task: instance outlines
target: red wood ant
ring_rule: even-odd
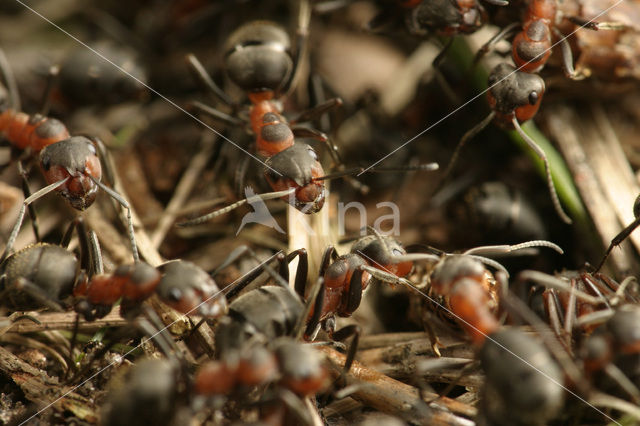
[[[54,190],[64,197],[72,207],[78,210],[84,210],[94,203],[99,187],[127,210],[128,231],[134,260],[138,261],[139,257],[133,229],[130,207],[127,201],[118,193],[101,182],[102,172],[98,151],[103,155],[107,153],[101,141],[95,137],[71,136],[63,123],[58,120],[37,114],[31,116],[15,109],[16,101],[11,98],[10,103],[11,107],[6,107],[0,114],[0,134],[15,147],[22,150],[28,149],[37,157],[47,185],[25,199],[0,261],[5,259],[12,249],[23,221],[28,205]],[[6,76],[10,71],[2,70]]]
[[[295,55],[291,56],[289,35],[273,22],[257,21],[243,25],[230,35],[225,46],[225,62],[227,74],[236,85],[246,92],[251,104],[248,111],[248,124],[255,137],[255,149],[259,155],[269,158],[266,163],[267,181],[276,193],[295,187],[295,196],[291,199],[282,197],[304,213],[314,213],[321,209],[324,202],[324,183],[317,179],[325,175],[314,150],[306,145],[299,146],[294,143],[294,135],[312,137],[328,144],[334,160],[338,158],[334,147],[330,144],[326,135],[317,131],[290,125],[303,121],[307,121],[341,104],[341,100],[336,98],[303,113],[289,123],[282,114],[282,108],[279,98],[289,90],[294,79],[306,37],[306,26],[299,29],[297,50]],[[235,109],[239,108],[215,83],[194,55],[188,55],[187,59],[194,73],[209,91],[225,104]],[[236,125],[243,124],[243,120],[223,113],[198,102],[193,105],[213,117]]]
[[[501,127],[509,129],[515,129],[527,144],[540,158],[544,164],[547,180],[547,184],[554,207],[558,215],[565,223],[570,224],[571,220],[563,210],[554,186],[547,156],[537,143],[520,128],[520,122],[527,121],[534,117],[538,110],[545,90],[544,80],[537,75],[519,71],[511,65],[505,63],[501,63],[493,69],[488,78],[489,88],[487,92],[488,102],[492,112],[482,121],[464,134],[459,142],[445,171],[440,186],[448,178],[463,146],[487,126],[493,119]]]
[[[558,11],[559,3],[555,0],[532,0],[528,5],[521,26],[522,30],[517,33],[512,43],[512,58],[518,70],[533,73],[540,71],[546,64],[551,54],[552,45],[552,36],[557,36],[562,49],[563,67],[566,76],[575,80],[583,79],[591,75],[588,69],[576,71],[574,67],[572,51],[567,39],[558,28],[562,21],[566,20],[587,29],[594,30],[621,30],[628,27],[624,24],[613,22],[598,22],[574,16],[566,16]],[[499,40],[507,37],[518,28],[520,24],[512,24],[504,29],[491,39],[481,48],[476,56],[476,61],[487,52],[488,48]]]
[[[290,338],[281,337],[265,346],[258,344],[247,345],[240,352],[238,357],[225,358],[219,361],[210,361],[202,365],[196,373],[193,386],[195,393],[202,397],[215,398],[220,402],[230,396],[245,396],[248,389],[273,383],[278,383],[278,388],[274,390],[276,400],[282,402],[275,407],[267,407],[263,416],[283,418],[289,412],[293,412],[297,418],[305,424],[311,424],[304,406],[299,399],[310,396],[327,389],[329,374],[319,353],[309,345],[300,343]],[[264,407],[269,399],[264,397],[258,404]]]
[[[180,374],[174,362],[166,359],[148,359],[141,361],[131,368],[125,379],[125,383],[118,389],[114,389],[109,393],[101,411],[101,424],[114,426],[119,425],[133,425],[148,422],[155,425],[172,425],[178,413],[176,409],[180,400]]]
[[[308,121],[340,105],[342,101],[338,98],[331,99],[307,111],[301,113],[289,122],[284,118],[280,98],[289,90],[294,79],[307,32],[305,25],[299,29],[297,52],[291,57],[289,36],[278,26],[270,22],[258,21],[243,25],[230,35],[226,43],[226,71],[231,80],[246,93],[251,103],[246,120],[231,116],[201,103],[195,101],[194,106],[206,114],[234,125],[248,124],[255,139],[255,149],[259,155],[266,157],[265,177],[274,192],[256,195],[261,200],[281,198],[302,212],[309,214],[315,213],[321,209],[325,200],[324,180],[352,175],[361,170],[343,171],[330,175],[326,175],[315,151],[309,145],[295,141],[295,137],[309,137],[326,143],[335,163],[342,164],[337,151],[324,133],[305,127],[295,126],[301,122]],[[235,110],[239,107],[219,88],[194,55],[188,55],[187,59],[192,70],[205,87],[221,101]],[[185,225],[196,225],[251,201],[246,199],[220,210],[180,224]],[[432,170],[438,166],[431,164],[414,168],[421,170]]]

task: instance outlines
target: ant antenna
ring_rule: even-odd
[[[107,186],[92,176],[90,175],[88,176],[104,191],[122,206],[127,212],[127,220],[129,237],[133,256],[135,263],[139,263],[140,259],[134,232],[130,205],[120,194]]]
[[[524,140],[527,144],[537,155],[543,161],[547,178],[547,183],[552,200],[554,208],[562,220],[567,224],[572,224],[572,220],[563,210],[558,197],[553,181],[547,156],[537,143],[527,134],[524,131],[521,127],[516,117],[514,116],[511,121],[517,132]]]
[[[486,127],[493,120],[495,116],[495,112],[492,111],[488,116],[479,123],[465,133],[458,143],[454,152],[445,170],[441,179],[434,192],[438,192],[442,187],[446,181],[449,177],[458,158],[462,148],[466,145],[467,142],[473,138]]]
[[[619,246],[640,224],[640,196],[639,194],[634,202],[633,211],[635,219],[611,240],[610,244],[605,253],[601,261],[596,269],[596,272],[601,271],[600,270],[604,264],[614,247]]]
[[[482,246],[470,249],[462,253],[466,255],[482,253],[506,253],[534,247],[545,247],[553,249],[560,254],[564,254],[564,251],[556,244],[552,242],[544,240],[534,240],[514,245],[504,245]]]
[[[295,192],[296,188],[291,188],[286,190],[253,195],[253,196],[243,199],[228,206],[223,208],[184,222],[177,223],[176,226],[185,227],[198,225],[206,222],[216,217],[227,213],[247,203],[251,204],[260,200],[264,201],[288,196]]]
[[[207,90],[223,103],[231,107],[235,107],[235,104],[229,97],[215,82],[195,55],[190,53],[185,56],[189,67],[195,76]]]

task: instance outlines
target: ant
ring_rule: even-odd
[[[18,99],[11,96],[7,102],[0,105],[0,134],[16,149],[30,151],[39,164],[47,185],[31,195],[26,196],[0,261],[4,260],[10,254],[25,216],[26,210],[34,201],[55,190],[66,199],[73,208],[81,211],[91,206],[95,199],[100,188],[119,203],[127,212],[128,231],[134,260],[139,261],[137,246],[135,239],[129,203],[118,193],[101,182],[102,168],[98,152],[104,157],[107,150],[97,137],[71,136],[65,125],[57,119],[47,117],[41,114],[29,115],[18,110]],[[11,72],[0,63],[6,82]]]
[[[539,72],[546,64],[551,54],[553,34],[557,37],[561,46],[564,72],[567,77],[574,80],[580,80],[590,76],[590,69],[585,69],[577,72],[574,67],[572,51],[567,39],[558,28],[563,19],[591,30],[621,30],[628,27],[624,24],[613,22],[597,22],[574,16],[564,16],[558,10],[558,0],[532,0],[528,5],[521,25],[522,29],[515,36],[512,43],[512,58],[518,70],[530,73]],[[480,49],[476,56],[475,61],[487,52],[490,46],[516,32],[520,24],[515,23],[508,26],[493,37]]]
[[[483,343],[479,352],[479,357],[485,378],[481,392],[480,415],[487,424],[507,425],[522,424],[545,424],[557,417],[564,406],[564,389],[561,384],[565,381],[563,371],[543,344],[517,328],[507,327],[491,333]]]
[[[308,214],[316,213],[323,207],[325,200],[325,180],[352,175],[362,170],[343,171],[327,176],[314,149],[307,144],[295,141],[295,137],[309,137],[327,144],[335,164],[343,164],[336,149],[323,132],[295,125],[301,122],[308,121],[342,104],[339,98],[330,99],[288,121],[284,118],[280,98],[289,91],[294,80],[307,34],[306,25],[302,25],[298,32],[298,47],[295,56],[290,55],[290,40],[285,31],[274,23],[263,21],[256,21],[243,25],[230,35],[226,43],[225,68],[230,79],[246,93],[251,103],[245,120],[227,114],[198,102],[193,103],[194,107],[215,118],[236,126],[247,124],[255,138],[255,149],[259,155],[266,158],[265,178],[274,192],[257,195],[255,200],[281,198],[297,209]],[[190,54],[187,59],[192,70],[204,86],[222,102],[235,110],[238,108],[216,84],[195,56]],[[202,223],[251,201],[244,199],[223,209],[180,224],[191,225]],[[438,166],[432,164],[406,169],[433,170]]]
[[[221,402],[223,397],[236,395],[241,398],[249,389],[274,383],[279,383],[278,389],[274,390],[275,396],[263,398],[257,403],[263,407],[274,398],[282,404],[268,404],[264,414],[270,418],[274,416],[281,419],[289,412],[293,412],[297,418],[305,424],[312,424],[300,399],[322,392],[328,386],[328,371],[317,351],[310,346],[285,337],[280,337],[264,346],[258,343],[246,345],[241,350],[238,357],[228,357],[218,361],[208,361],[199,368],[195,375],[193,389],[201,397],[213,398]]]
[[[101,410],[101,424],[108,425],[135,425],[145,421],[155,425],[172,425],[178,413],[177,407],[180,400],[180,375],[175,363],[167,359],[146,359],[137,363],[128,371],[123,384],[118,388],[114,388],[109,392]]]
[[[555,189],[547,156],[540,146],[521,128],[520,123],[532,119],[538,111],[545,89],[545,82],[540,76],[520,71],[508,63],[501,63],[492,70],[488,79],[489,88],[487,92],[488,103],[492,110],[487,117],[464,134],[459,142],[443,175],[440,186],[444,183],[449,176],[463,146],[480,132],[492,121],[506,129],[515,129],[529,147],[543,161],[547,180],[547,184],[556,213],[566,224],[572,224],[571,219],[563,210]]]
[[[546,239],[548,233],[543,219],[530,200],[522,191],[500,181],[491,181],[469,187],[462,195],[457,197],[448,205],[447,210],[459,223],[468,223],[476,239],[486,243],[494,243],[497,236],[505,238],[504,242],[509,242]],[[467,229],[460,231],[460,237],[468,241],[469,233]]]

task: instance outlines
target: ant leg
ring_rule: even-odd
[[[8,283],[11,288],[26,293],[31,297],[37,301],[37,303],[47,307],[52,310],[58,312],[64,312],[63,306],[53,300],[52,300],[50,296],[38,286],[29,280],[23,277],[19,277],[14,283]],[[3,293],[7,293],[11,290],[5,284],[5,290],[0,295]],[[9,294],[7,297],[11,298]]]
[[[458,97],[446,79],[442,71],[441,70],[441,66],[445,58],[447,53],[451,47],[455,38],[451,36],[442,49],[438,54],[432,61],[432,65],[434,73],[434,76],[444,92],[446,97],[455,105],[457,105],[461,103]]]
[[[135,262],[138,263],[140,260],[136,241],[134,231],[130,205],[119,193],[112,189],[108,187],[96,179],[94,177],[90,176],[93,181],[103,190],[122,206],[127,212],[127,220],[129,237],[133,256]]]
[[[25,199],[26,199],[32,194],[28,185],[27,173],[24,169],[22,161],[18,161],[17,165],[18,171],[21,177],[23,194]],[[28,208],[29,216],[31,219],[32,227],[36,241],[41,241],[37,219],[35,209],[31,203]]]
[[[302,248],[294,251],[288,254],[286,258],[286,262],[283,262],[284,269],[286,270],[288,275],[288,268],[287,266],[297,255],[299,259],[298,264],[296,270],[296,275],[294,284],[294,288],[296,292],[301,299],[304,300],[305,294],[306,284],[308,277],[308,254],[306,249]]]
[[[306,340],[312,339],[316,333],[319,325],[324,303],[325,289],[324,281],[323,277],[320,277],[312,288],[305,303],[305,307],[294,330],[295,330],[294,336],[299,340],[302,336]]]
[[[19,93],[17,84],[13,73],[8,60],[4,52],[4,50],[0,49],[0,70],[1,70],[9,93],[10,107],[17,111],[21,111],[21,106]]]
[[[278,400],[283,403],[286,408],[288,413],[292,413],[296,418],[298,424],[308,426],[313,426],[314,424],[313,420],[310,415],[307,408],[301,399],[296,394],[289,390],[284,388],[278,389],[277,398]]]
[[[479,123],[465,133],[458,143],[452,156],[447,166],[439,183],[434,191],[434,193],[439,191],[442,187],[449,177],[458,158],[462,148],[466,145],[467,142],[473,138],[479,133],[493,120],[495,113],[491,112],[488,116]]]
[[[186,55],[186,59],[189,67],[198,81],[202,84],[204,88],[208,90],[221,102],[233,108],[237,107],[235,104],[228,96],[215,82],[207,72],[204,67],[194,54],[191,53]]]
[[[245,123],[240,119],[198,101],[191,101],[189,105],[192,107],[216,120],[220,121],[226,124],[233,126],[243,126]]]
[[[294,118],[288,121],[292,125],[303,122],[311,121],[322,116],[326,113],[335,108],[343,106],[342,98],[336,97],[325,101],[306,110],[301,112]]]
[[[562,343],[567,350],[571,347],[567,345],[567,340],[571,337],[565,333],[562,326],[563,319],[561,317],[562,309],[556,293],[555,289],[545,289],[543,293],[544,308],[549,322],[550,327]]]
[[[509,38],[516,33],[519,28],[522,24],[515,22],[505,27],[497,33],[479,48],[473,59],[473,64],[474,66],[489,52],[494,49],[497,43],[501,41]]]
[[[565,75],[569,78],[573,80],[581,80],[590,76],[592,72],[587,68],[577,71],[575,70],[573,60],[573,56],[567,37],[563,36],[556,28],[554,32],[555,32],[558,37],[560,37],[560,43],[562,54],[562,58],[563,68]]]
[[[640,391],[633,381],[630,380],[621,369],[611,362],[609,362],[604,369],[605,374],[609,377],[626,393],[631,397],[636,404],[640,403]]]
[[[75,346],[77,342],[77,338],[79,327],[80,314],[76,312],[76,316],[73,329],[72,336],[70,340],[68,360],[68,364],[69,368],[67,368],[62,379],[66,380],[69,374],[72,370],[76,371],[76,368],[74,356],[74,352]]]
[[[293,57],[293,66],[291,72],[283,85],[277,92],[277,98],[280,94],[289,95],[293,88],[293,84],[297,78],[300,68],[300,64],[307,51],[307,42],[309,31],[309,23],[311,16],[311,8],[308,0],[302,0],[299,2],[298,17],[298,27],[296,33],[296,49],[295,54]]]
[[[611,240],[611,242],[598,266],[596,269],[596,272],[600,271],[600,270],[604,264],[614,247],[619,246],[640,224],[640,217],[636,216],[636,219]]]
[[[347,294],[347,301],[345,309],[349,314],[353,313],[359,306],[361,302],[362,298],[363,290],[362,282],[363,274],[363,269],[360,267],[353,272],[350,281],[349,286],[349,290]]]
[[[6,245],[4,253],[0,259],[1,264],[11,252],[24,218],[28,206],[35,201],[52,191],[55,190],[65,184],[70,178],[70,176],[57,182],[50,184],[31,195],[25,199],[19,213],[18,218],[12,230]]]
[[[320,277],[323,277],[330,263],[338,258],[337,252],[334,246],[331,245],[324,251],[320,265],[319,274]]]
[[[277,284],[287,289],[290,289],[287,281],[274,270],[269,264],[274,259],[281,263],[286,256],[281,252],[278,253],[267,260],[261,263],[244,276],[237,280],[229,286],[229,290],[225,294],[226,298],[229,300],[233,299],[237,295],[252,282],[260,276],[265,271],[274,279]],[[243,246],[233,251],[242,251],[245,246]],[[215,274],[221,268],[219,268],[213,273]]]
[[[40,112],[41,115],[46,116],[48,115],[50,109],[53,90],[55,87],[60,70],[60,68],[58,65],[54,65],[49,68],[47,77],[47,81],[46,86],[41,103]]]
[[[347,351],[347,355],[343,370],[340,376],[336,381],[337,382],[343,381],[345,378],[344,376],[348,373],[352,365],[356,355],[361,331],[361,327],[357,325],[348,325],[333,333],[331,337],[334,340],[341,342],[352,336],[352,339]]]
[[[517,119],[514,115],[512,123],[518,133],[532,150],[540,157],[543,162],[547,178],[547,183],[554,207],[559,217],[567,224],[572,224],[572,220],[563,210],[561,205],[554,185],[549,163],[546,154],[534,140],[528,135],[524,131],[519,124]]]
[[[235,185],[235,192],[237,197],[240,198],[247,195],[243,192],[245,192],[247,187],[245,184],[250,161],[250,156],[243,156],[238,167],[235,171],[234,175]]]
[[[584,301],[584,302],[596,305],[607,302],[603,297],[595,297],[572,287],[564,281],[554,276],[534,270],[526,270],[519,273],[517,279],[518,282],[525,282],[530,281],[544,286],[547,288],[552,288],[560,291],[564,291],[570,294],[574,293],[577,299]]]

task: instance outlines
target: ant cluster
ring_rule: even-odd
[[[594,19],[584,1],[528,0],[299,1],[155,2],[123,6],[108,1],[92,7],[80,2],[50,18],[44,12],[53,0],[1,7],[7,16],[0,16],[0,141],[5,154],[0,188],[4,250],[0,259],[0,368],[0,417],[5,423],[106,424],[332,424],[359,423],[520,425],[640,421],[640,296],[635,277],[602,272],[608,257],[640,225],[640,195],[632,209],[636,219],[612,239],[596,269],[583,262],[590,254],[566,235],[571,221],[556,190],[549,155],[519,124],[535,118],[551,78],[615,80],[632,76],[630,59],[609,72],[592,56],[596,44],[572,45],[571,32],[577,28],[610,35],[601,47],[613,50],[640,30],[625,19]],[[551,203],[537,181],[519,186],[500,181],[478,182],[476,173],[453,176],[463,145],[482,134],[491,122],[516,133],[541,161]],[[370,65],[347,71],[353,62],[326,50],[348,50],[357,19],[368,32],[354,55],[369,64],[379,45],[393,45],[397,55],[439,45],[428,66],[432,79],[416,76],[405,105],[392,115],[383,106],[393,90],[367,88],[356,95],[341,88],[343,78],[353,86]],[[341,241],[310,233],[304,246],[297,245],[295,222],[327,223],[334,229],[335,204],[354,197],[366,206],[385,196],[396,200],[405,219],[409,246],[371,226],[348,228],[361,235]],[[465,107],[432,100],[438,97],[474,96],[460,75],[483,67],[481,59],[499,61],[486,75],[488,116],[479,123],[471,112],[468,125],[444,121],[431,140],[415,142],[434,113],[447,118]],[[31,32],[59,31],[81,43],[39,52],[32,64],[9,49],[3,38],[19,36],[31,44]],[[473,36],[488,29],[495,32],[469,59],[469,70],[450,67],[458,36]],[[474,159],[474,169],[514,169],[510,159],[483,154]],[[454,151],[435,141],[463,133]],[[564,77],[554,71],[552,50],[558,45]],[[396,151],[404,152],[394,166],[378,165]],[[433,159],[449,159],[441,174]],[[213,206],[235,196],[235,201],[212,211]],[[579,252],[566,254],[554,240]],[[346,70],[332,78],[326,67]],[[71,21],[80,33],[76,35],[64,28]],[[255,210],[238,221],[242,207]],[[289,227],[278,224],[285,209]],[[294,39],[285,18],[296,24]],[[507,44],[510,60],[499,55]],[[335,35],[341,42],[324,47]]]

